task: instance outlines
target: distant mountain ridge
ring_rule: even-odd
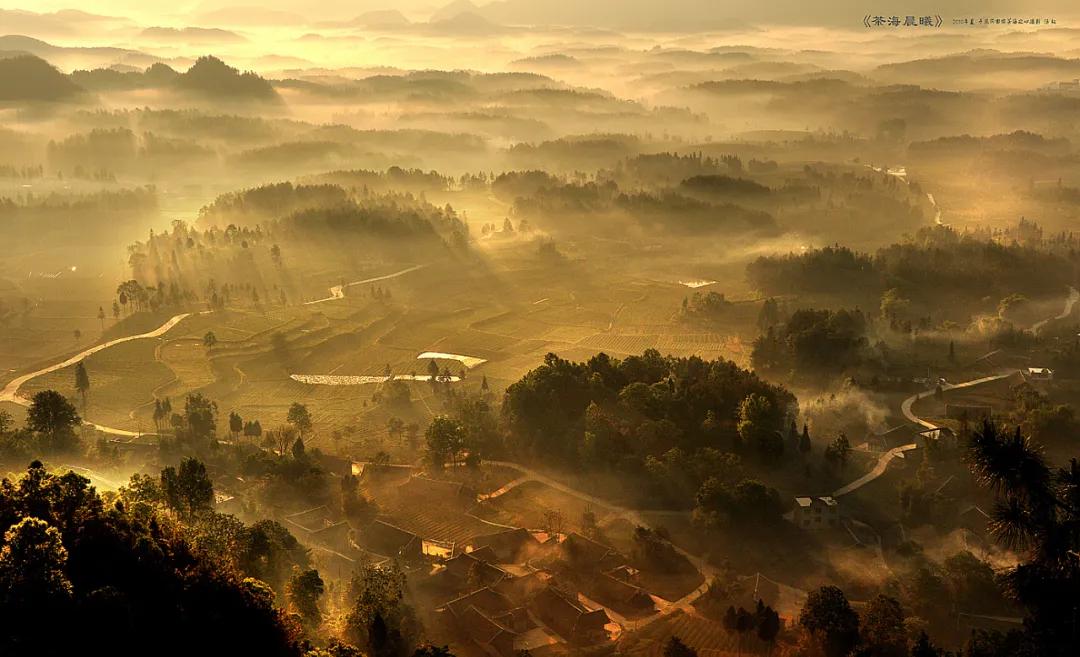
[[[145,67],[162,60],[161,58],[137,50],[104,46],[74,47],[56,46],[43,40],[20,34],[9,34],[0,37],[0,51],[11,51],[24,52],[46,60],[54,66],[67,69],[90,66],[108,66],[119,63]]]
[[[67,76],[38,53],[48,54],[54,46],[29,38],[0,37],[0,101],[70,101],[90,91],[121,91],[133,89],[170,89],[198,96],[224,101],[280,102],[280,97],[270,82],[253,72],[242,72],[213,56],[201,56],[186,72],[180,73],[160,61],[144,69],[134,69],[123,65],[75,71]],[[27,45],[36,52],[9,49]]]
[[[243,36],[228,30],[217,28],[189,27],[178,28],[154,26],[143,29],[140,35],[147,38],[188,43],[240,43],[248,41]]]

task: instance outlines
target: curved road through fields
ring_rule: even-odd
[[[127,336],[111,340],[91,347],[62,361],[30,373],[24,374],[10,381],[0,392],[0,401],[12,402],[24,406],[29,406],[30,400],[18,395],[18,389],[30,380],[73,365],[94,354],[108,348],[127,342],[140,339],[155,338],[163,335],[192,313],[182,313],[172,317],[156,329],[145,333]],[[87,421],[87,424],[104,433],[130,437],[134,437],[145,434],[98,425]]]
[[[161,337],[183,320],[193,314],[206,314],[211,311],[203,311],[198,313],[183,313],[175,315],[155,329],[144,333],[117,338],[88,348],[64,360],[38,370],[21,375],[7,383],[0,392],[0,402],[10,402],[29,407],[30,400],[18,394],[18,389],[32,379],[69,367],[96,353],[117,345],[135,340]],[[329,291],[331,296],[304,304],[308,305],[343,298],[345,287],[381,281],[398,277],[426,266],[421,263],[391,274],[365,279],[331,287]],[[102,433],[126,437],[136,437],[146,435],[154,435],[153,432],[134,432],[84,421]]]
[[[563,493],[585,501],[597,507],[603,508],[619,519],[625,520],[636,526],[651,526],[642,516],[640,511],[619,506],[594,495],[575,489],[555,479],[517,463],[506,461],[484,461],[489,465],[505,467],[519,471],[523,475],[494,492],[480,497],[480,499],[491,499],[499,496],[528,481],[535,481]],[[687,551],[674,543],[669,542],[672,548],[689,562],[704,578],[702,584],[693,591],[649,616],[636,619],[621,619],[625,629],[637,629],[653,622],[679,609],[687,609],[706,592],[710,581],[719,571],[704,559]]]
[[[312,301],[307,302],[303,305],[312,305],[343,298],[345,297],[344,290],[348,287],[382,281],[396,278],[424,267],[424,264],[412,266],[403,270],[389,274],[334,286],[329,288],[330,296]]]
[[[507,467],[518,471],[523,475],[480,499],[493,499],[529,481],[535,481],[609,511],[617,518],[642,526],[648,526],[640,511],[619,506],[598,497],[570,487],[548,476],[517,463],[505,461],[486,461],[491,465]],[[134,340],[160,337],[193,313],[182,313],[174,316],[157,328],[145,333],[118,338],[89,348],[58,363],[18,377],[9,382],[0,392],[0,401],[8,401],[27,406],[30,402],[17,394],[20,387],[32,379],[70,366],[93,354],[118,344]],[[705,593],[710,580],[719,572],[703,558],[689,552],[674,543],[670,543],[673,549],[687,560],[705,579],[698,588],[650,616],[632,620],[623,619],[626,629],[636,629],[649,624],[679,609],[686,609]],[[870,472],[834,492],[833,496],[838,497],[854,491],[882,475],[892,460],[918,446],[911,444],[892,449],[882,456]],[[395,273],[330,288],[330,297],[307,303],[306,305],[344,298],[345,287],[395,278],[425,266],[417,265]],[[901,411],[908,420],[927,429],[934,429],[938,426],[913,414],[912,407],[914,402],[935,393],[932,389],[912,395],[901,403]],[[955,389],[973,386],[1001,379],[1011,375],[1015,370],[984,377],[957,384],[943,384],[942,389]],[[1080,298],[1080,292],[1072,287],[1063,313],[1052,319],[1061,319],[1069,315]],[[125,436],[146,435],[87,422],[98,430],[109,434]],[[1043,328],[1044,322],[1033,327],[1033,331]]]
[[[832,497],[840,497],[856,490],[884,474],[893,459],[903,457],[904,452],[915,450],[919,446],[913,443],[894,448],[883,454],[870,472],[833,492]],[[928,430],[939,429],[938,425],[916,415],[912,409],[914,402],[935,394],[935,390],[927,390],[915,394],[905,399],[901,405],[901,412],[908,421]],[[1074,287],[1070,286],[1063,310],[1060,314],[1034,324],[1029,330],[1036,335],[1051,321],[1065,319],[1073,312],[1075,306],[1080,299],[1080,292]],[[942,383],[942,390],[950,390],[975,386],[1003,379],[1013,374],[1017,370],[1009,370],[998,374],[982,377],[956,384]]]
[[[1080,301],[1080,292],[1075,287],[1069,286],[1069,294],[1066,300],[1064,309],[1060,314],[1052,318],[1045,319],[1033,325],[1029,331],[1037,335],[1050,321],[1065,319],[1071,314],[1077,302]]]
[[[918,448],[918,444],[912,443],[894,448],[884,453],[872,469],[866,474],[838,489],[832,493],[832,497],[839,497],[855,491],[884,474],[892,460],[896,458],[903,458],[904,453]],[[935,390],[927,390],[915,394],[905,399],[901,404],[901,411],[904,417],[910,422],[928,430],[941,428],[937,425],[916,415],[912,409],[913,404],[917,401],[935,394]],[[942,390],[947,390],[970,387],[1002,379],[1012,375],[1017,370],[1010,370],[999,374],[982,377],[957,384],[941,383]]]

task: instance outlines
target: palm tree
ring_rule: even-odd
[[[991,516],[990,530],[998,540],[1022,555],[1021,562],[1005,574],[1004,581],[1010,593],[1028,612],[1024,635],[1036,655],[1065,655],[1080,639],[1080,464],[1075,458],[1056,472],[1048,465],[1039,446],[1022,434],[1019,427],[1011,434],[985,419],[973,434],[967,458],[971,469],[978,481],[995,492],[998,499]]]

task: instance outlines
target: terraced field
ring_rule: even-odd
[[[543,528],[546,522],[545,513],[554,510],[562,515],[563,531],[582,531],[581,523],[584,512],[588,509],[595,514],[597,523],[602,526],[610,517],[610,513],[604,509],[590,505],[579,498],[555,490],[537,482],[528,482],[487,503],[482,516],[492,521],[501,524],[531,528]]]
[[[153,400],[153,391],[173,381],[175,375],[166,365],[155,358],[158,340],[140,340],[120,344],[92,355],[84,361],[92,384],[85,409],[74,388],[74,365],[30,380],[18,392],[28,398],[40,390],[51,389],[57,390],[76,401],[82,415],[96,423],[132,431],[152,431],[152,425],[131,417],[132,409]]]
[[[601,333],[595,334],[577,342],[576,346],[594,349],[598,351],[604,351],[611,354],[639,354],[646,349],[652,349],[656,347],[660,336],[655,334],[649,335],[634,335]]]
[[[668,353],[747,360],[745,346],[736,335],[686,327],[672,320],[687,289],[674,282],[679,276],[636,277],[577,260],[559,268],[520,266],[518,250],[531,247],[510,245],[499,251],[490,269],[435,264],[377,284],[394,295],[391,300],[374,297],[369,286],[350,287],[315,304],[237,308],[189,316],[159,339],[134,341],[96,354],[85,361],[93,384],[85,415],[94,422],[128,430],[149,430],[154,397],[169,396],[175,407],[188,393],[201,392],[218,403],[220,425],[232,410],[269,428],[284,422],[290,403],[306,403],[316,422],[310,445],[360,459],[384,450],[397,459],[416,460],[416,449],[388,433],[387,422],[394,417],[424,426],[431,417],[447,410],[428,382],[407,382],[412,403],[392,408],[375,400],[386,383],[377,380],[363,385],[313,385],[289,378],[297,374],[315,377],[383,377],[387,368],[397,376],[426,375],[430,361],[466,378],[453,384],[461,391],[476,390],[485,376],[497,398],[499,391],[539,364],[549,351],[573,360],[587,360],[601,350],[622,357],[652,348]],[[72,368],[29,381],[22,394],[52,387],[74,397]],[[162,314],[140,313],[124,319],[116,329],[123,336],[148,330],[164,322]],[[305,290],[341,284],[341,274],[305,274]],[[417,359],[424,352],[458,354],[477,359],[464,364],[447,358]],[[368,267],[373,276],[399,270],[403,266],[383,263]],[[212,331],[218,340],[211,350],[203,346],[203,336]],[[525,509],[506,509],[497,512],[513,518]]]

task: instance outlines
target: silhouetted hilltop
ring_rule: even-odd
[[[470,0],[451,0],[453,1],[442,7],[436,11],[430,16],[429,21],[433,23],[453,19],[462,14],[466,13],[477,14],[480,9],[475,3]]]
[[[83,90],[66,76],[44,60],[32,55],[25,54],[0,59],[0,101],[54,101],[67,100],[79,95]]]
[[[431,21],[426,27],[427,31],[435,34],[465,36],[484,36],[504,32],[506,28],[474,12],[466,11],[454,15],[449,18]]]
[[[395,10],[375,10],[361,14],[347,23],[352,26],[371,29],[386,28],[394,28],[410,26],[411,22],[399,11]]]
[[[120,67],[100,68],[88,70],[76,70],[71,73],[70,78],[73,82],[85,89],[96,92],[140,89],[165,87],[174,83],[178,78],[180,74],[166,64],[158,62],[143,70],[128,70],[130,67]]]
[[[23,35],[14,34],[11,34],[0,37],[0,49],[8,51],[19,51],[42,57],[59,50],[59,48],[44,41]]]
[[[279,98],[271,83],[253,72],[241,72],[213,56],[204,56],[199,58],[189,70],[178,77],[175,83],[177,88],[207,96],[223,99],[275,101]]]
[[[168,65],[159,62],[148,67],[144,73],[144,78],[151,83],[160,84],[172,83],[179,77],[179,73]]]

